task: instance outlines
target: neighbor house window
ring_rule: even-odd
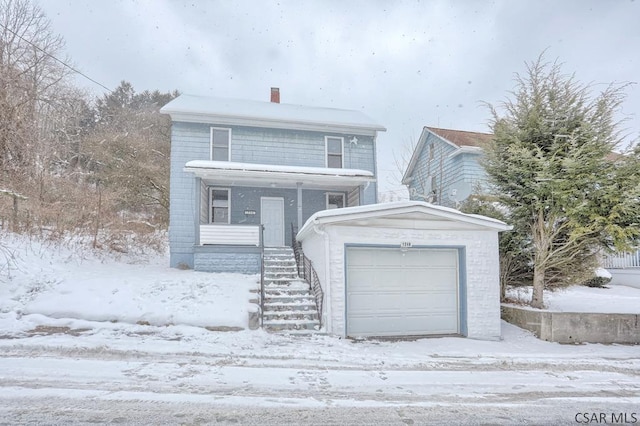
[[[345,194],[341,193],[327,193],[327,209],[345,208]]]
[[[221,128],[211,127],[211,160],[218,161],[230,161],[230,149],[231,133],[231,129],[225,128]]]
[[[217,188],[210,188],[210,223],[229,223],[230,201],[230,193],[229,189]]]
[[[343,168],[343,137],[331,137],[327,136],[325,139],[326,145],[326,166],[329,168]]]

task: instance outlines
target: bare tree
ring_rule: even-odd
[[[33,164],[42,135],[41,120],[43,110],[56,98],[56,89],[68,73],[65,68],[54,56],[61,53],[64,43],[61,37],[53,33],[49,21],[39,7],[26,0],[0,0],[0,165],[4,171],[23,169],[25,165]]]

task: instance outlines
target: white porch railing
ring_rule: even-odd
[[[260,225],[205,224],[200,224],[200,245],[228,245],[251,246],[260,246]]]
[[[605,256],[604,261],[604,267],[608,269],[638,268],[640,268],[640,250],[630,253],[617,253]]]

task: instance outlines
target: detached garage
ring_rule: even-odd
[[[352,337],[385,336],[423,336],[458,335],[482,339],[500,339],[498,232],[511,229],[505,223],[483,216],[463,214],[456,210],[415,201],[371,205],[322,211],[312,216],[300,230],[297,237],[305,254],[313,264],[324,292],[323,324],[329,334]]]

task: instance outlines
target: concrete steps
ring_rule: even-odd
[[[308,283],[299,277],[293,251],[290,247],[279,247],[275,248],[264,248],[264,293],[263,328],[268,331],[275,332],[301,334],[312,334],[318,332],[320,325],[315,299]]]

